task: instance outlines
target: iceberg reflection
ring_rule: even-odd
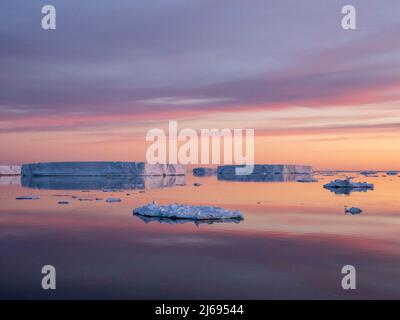
[[[366,192],[374,189],[370,188],[341,188],[323,187],[326,189],[336,194],[337,195],[349,195],[354,192]]]
[[[21,177],[19,176],[0,176],[0,185],[20,185],[21,183]]]
[[[133,215],[141,219],[143,222],[148,223],[153,222],[157,222],[161,224],[169,224],[173,225],[189,223],[193,223],[198,226],[202,224],[208,224],[208,225],[220,223],[232,223],[239,224],[243,219],[236,218],[218,219],[199,220],[197,219],[178,219],[174,218],[158,217],[152,217],[144,216],[134,213],[133,214]]]
[[[101,190],[103,189],[114,190],[125,189],[123,190],[144,189],[153,189],[171,187],[185,185],[186,180],[184,176],[107,176],[27,176],[22,176],[21,181],[23,187],[38,189],[61,190]]]

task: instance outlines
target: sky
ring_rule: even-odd
[[[149,143],[144,140],[149,129],[166,128],[169,120],[177,120],[179,128],[255,128],[255,163],[293,163],[313,165],[316,169],[399,169],[400,147],[400,2],[396,0],[331,0],[327,1],[313,0],[162,0],[142,1],[114,0],[50,0],[44,1],[1,0],[0,9],[0,164],[17,164],[41,161],[77,161],[88,160],[143,161]],[[53,4],[57,11],[57,30],[45,31],[41,28],[41,7],[47,4]],[[357,30],[344,30],[341,26],[342,6],[352,4],[357,11]]]

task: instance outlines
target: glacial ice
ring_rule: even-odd
[[[177,164],[152,164],[141,162],[50,162],[46,163],[39,163],[23,164],[21,172],[23,176],[125,176],[129,175],[150,176],[169,176],[184,175],[186,174],[186,170],[184,166]]]
[[[13,165],[0,165],[0,176],[17,176],[21,175],[21,166]]]
[[[243,216],[241,212],[237,211],[229,211],[225,209],[220,207],[208,206],[194,206],[179,204],[162,205],[158,205],[155,201],[144,206],[134,209],[132,213],[139,215],[149,217],[161,217],[173,219],[181,219],[204,220],[232,219],[237,219],[242,220]]]
[[[106,202],[110,203],[121,202],[122,200],[118,198],[114,198],[110,197],[112,198],[108,198],[107,197]]]
[[[39,189],[64,190],[102,190],[105,192],[117,192],[118,190],[151,189],[173,187],[180,185],[185,184],[186,180],[186,176],[138,176],[134,175],[118,176],[35,176],[27,175],[21,177],[22,186],[30,188]]]
[[[255,164],[254,169],[252,173],[253,175],[262,174],[312,174],[313,170],[311,166],[303,165],[296,165],[274,164]],[[220,175],[227,175],[236,174],[236,169],[242,166],[232,165],[224,165],[218,167],[217,172]]]

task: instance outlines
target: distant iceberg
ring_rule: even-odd
[[[254,175],[261,174],[313,174],[313,170],[311,166],[305,165],[296,165],[274,164],[255,164],[252,174]],[[229,175],[236,174],[237,169],[243,166],[231,165],[224,165],[222,166],[218,166],[217,171],[218,175]]]
[[[396,171],[389,171],[385,174],[389,175],[394,176],[398,174],[398,172]]]
[[[211,176],[215,174],[216,174],[216,169],[205,167],[198,167],[193,169],[193,175],[196,176],[202,177],[203,176]]]
[[[144,206],[137,208],[133,210],[134,214],[149,217],[160,217],[174,219],[208,220],[229,219],[237,219],[242,220],[243,216],[241,212],[237,211],[229,211],[225,209],[220,207],[206,206],[193,206],[180,204],[160,205],[154,202],[152,202]]]
[[[320,181],[314,178],[310,177],[311,178],[305,178],[297,179],[296,182],[305,183],[312,183]]]
[[[237,175],[233,173],[220,173],[217,175],[217,179],[223,181],[227,181],[250,182],[288,182],[302,180],[308,180],[313,177],[309,174],[285,174],[273,173],[259,174],[255,173],[248,175]]]
[[[23,176],[127,176],[131,175],[148,176],[169,176],[186,175],[186,170],[183,165],[175,164],[151,164],[143,162],[49,162],[47,163],[39,163],[23,164],[21,172]]]
[[[0,165],[0,176],[17,176],[21,175],[21,166],[15,165]]]
[[[378,173],[378,171],[374,171],[367,170],[359,172],[364,175],[374,175]]]

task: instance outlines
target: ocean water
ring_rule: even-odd
[[[329,176],[318,174],[316,183],[303,183],[278,178],[274,181],[221,181],[215,176],[172,179],[154,179],[139,181],[101,181],[88,178],[23,180],[13,177],[0,177],[0,298],[41,299],[69,298],[84,299],[120,298],[133,299],[283,299],[400,299],[400,177],[379,175],[367,178],[353,172],[356,181],[367,181],[375,184],[374,190],[337,195],[321,186],[343,174]],[[213,205],[241,211],[245,219],[239,223],[196,224],[192,220],[185,223],[157,219],[147,220],[134,215],[132,209],[154,200],[161,204],[180,203],[195,205]],[[52,265],[56,267],[57,290],[43,290],[41,268],[45,265]],[[353,265],[356,269],[356,290],[342,290],[343,265]],[[344,206],[362,207],[363,212],[358,215],[345,215]],[[39,195],[39,200],[16,200],[16,196]],[[107,197],[119,197],[122,201],[118,203],[106,203]],[[102,186],[114,190],[101,191]],[[69,201],[62,206],[58,201]],[[193,186],[198,181],[202,186]]]

